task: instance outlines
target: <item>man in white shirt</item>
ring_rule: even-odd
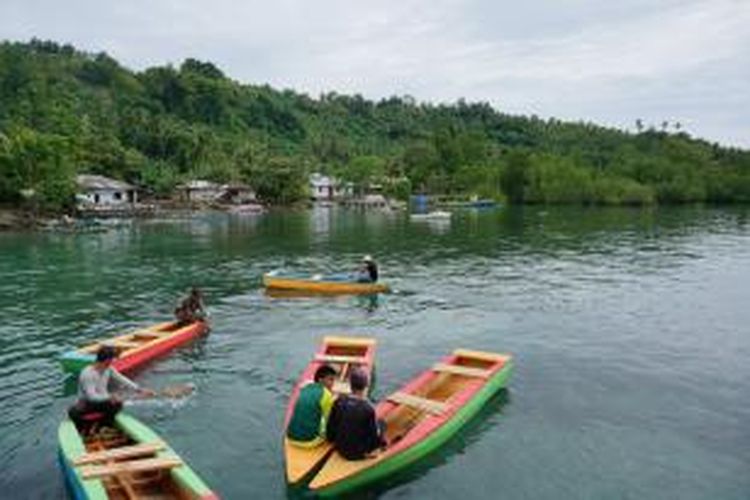
[[[102,414],[96,420],[105,426],[113,426],[115,416],[122,408],[122,400],[115,395],[110,393],[108,386],[112,383],[143,395],[155,395],[153,391],[143,388],[120,373],[111,366],[112,362],[117,355],[114,346],[101,346],[97,354],[96,362],[88,366],[80,373],[78,386],[79,394],[79,400],[69,411],[69,416],[79,430],[83,430],[86,426],[85,415]]]

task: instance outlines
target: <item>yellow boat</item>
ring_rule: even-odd
[[[350,392],[348,380],[348,374],[352,368],[358,367],[365,371],[371,379],[374,367],[374,360],[376,343],[375,339],[362,337],[343,337],[325,336],[316,354],[300,377],[291,394],[285,417],[285,430],[290,420],[301,388],[312,381],[316,370],[325,363],[337,370],[337,378],[333,390],[336,395]],[[284,436],[284,448],[287,480],[289,484],[297,484],[303,479],[333,451],[331,445],[326,441],[315,447],[307,448],[295,446]]]
[[[359,282],[350,274],[325,275],[282,275],[273,271],[263,275],[263,284],[269,292],[279,290],[304,292],[310,294],[371,294],[387,292],[390,290],[388,285],[381,283]]]

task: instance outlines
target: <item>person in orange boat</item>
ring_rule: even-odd
[[[314,381],[301,388],[290,419],[286,433],[292,444],[302,447],[313,447],[321,444],[324,440],[326,425],[334,400],[334,396],[332,391],[336,376],[335,369],[327,365],[321,365],[314,374]]]
[[[197,320],[205,320],[207,315],[205,309],[202,292],[198,288],[193,287],[190,292],[190,293],[177,307],[174,312],[177,322],[181,325],[185,325],[193,322]]]
[[[328,422],[326,432],[327,438],[341,455],[348,460],[359,460],[373,455],[377,450],[386,446],[385,435],[385,422],[377,420],[374,407],[366,398],[365,391],[369,383],[367,374],[360,369],[354,369],[350,375],[350,385],[352,394],[339,397],[334,404]]]
[[[96,361],[81,372],[78,384],[79,398],[76,404],[68,410],[69,416],[79,430],[83,430],[89,420],[86,416],[97,415],[96,420],[105,426],[113,426],[115,416],[122,408],[123,403],[121,398],[111,393],[109,389],[112,383],[123,388],[136,392],[140,395],[149,396],[155,395],[154,391],[143,388],[114,369],[111,365],[116,356],[116,350],[113,346],[103,345],[96,354]]]

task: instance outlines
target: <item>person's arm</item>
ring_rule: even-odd
[[[114,379],[115,383],[126,388],[136,392],[140,395],[145,396],[155,396],[158,394],[156,392],[150,389],[144,388],[137,384],[114,369],[110,367],[111,373],[111,378]]]
[[[332,442],[335,441],[337,429],[338,429],[340,417],[339,413],[339,405],[338,401],[333,404],[326,426],[326,436],[327,440]]]
[[[322,417],[327,421],[331,412],[335,399],[332,393],[328,389],[324,389],[321,398],[320,402]]]
[[[373,407],[368,404],[369,408],[368,415],[368,425],[369,431],[368,433],[369,437],[368,452],[374,451],[384,446],[385,442],[384,438],[380,435],[380,431],[377,424],[376,414]]]
[[[140,391],[141,387],[137,384],[117,371],[116,369],[110,367],[111,379],[118,385],[124,387],[133,391]]]

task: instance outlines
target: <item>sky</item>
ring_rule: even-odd
[[[322,92],[355,93],[374,99],[396,95],[411,95],[419,101],[450,102],[460,99],[488,102],[501,112],[593,122],[634,131],[637,118],[661,128],[661,122],[679,123],[688,133],[727,145],[750,148],[750,0],[379,0],[210,0],[64,0],[0,0],[0,39],[23,41],[34,37],[68,43],[91,52],[105,51],[128,67],[137,70],[156,65],[175,64],[189,57],[213,62],[235,81],[292,89],[315,96]]]

